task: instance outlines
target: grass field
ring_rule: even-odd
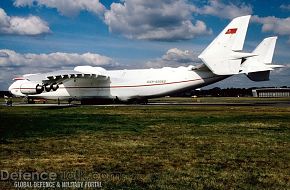
[[[77,107],[62,108],[54,107],[0,107],[0,151],[0,168],[11,172],[20,170],[24,171],[55,172],[60,176],[66,172],[82,171],[81,180],[90,181],[102,181],[102,189],[290,189],[290,107],[259,106],[255,107],[245,106],[124,106],[120,107],[104,106],[100,107],[81,106]],[[0,189],[8,188],[10,183],[0,182]],[[60,180],[65,180],[63,176]]]

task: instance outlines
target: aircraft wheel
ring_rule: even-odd
[[[27,99],[27,103],[30,104],[35,104],[35,101],[32,99]]]

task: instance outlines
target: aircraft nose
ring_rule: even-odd
[[[15,82],[11,84],[8,89],[11,94],[15,95],[15,89],[16,85]]]
[[[13,90],[13,84],[11,85],[10,86],[8,89],[11,95],[14,95]]]
[[[9,86],[8,90],[11,94],[13,92],[11,92],[13,88],[13,84]]]

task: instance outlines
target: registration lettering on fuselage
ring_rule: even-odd
[[[166,83],[166,80],[148,80],[147,83],[150,84],[162,83]]]

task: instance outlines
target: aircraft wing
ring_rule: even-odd
[[[73,70],[61,70],[53,72],[46,73],[40,74],[32,74],[24,75],[23,78],[27,79],[25,80],[41,82],[44,84],[55,84],[63,82],[64,80],[78,78],[90,78],[103,79],[107,79],[109,76],[104,73],[99,72],[101,71],[96,72],[86,71],[87,70],[89,66],[87,66],[86,67],[85,71],[84,68],[82,68],[86,66],[79,66],[80,67],[77,67]]]
[[[191,70],[205,71],[209,71],[209,68],[203,63],[198,65],[197,65],[191,68]]]

